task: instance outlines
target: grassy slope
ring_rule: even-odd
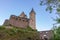
[[[15,28],[15,27],[9,29],[4,27],[5,26],[0,26],[0,40],[39,40],[39,37],[37,31],[33,30],[30,28],[23,29],[19,28]]]

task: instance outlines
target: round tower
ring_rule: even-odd
[[[36,28],[36,22],[35,15],[36,15],[33,9],[32,9],[30,13],[30,17],[29,24],[30,27],[35,30]]]

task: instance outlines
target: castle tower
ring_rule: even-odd
[[[21,17],[27,18],[27,14],[26,16],[24,12],[23,12],[18,16]]]
[[[36,24],[35,13],[33,9],[32,9],[30,13],[30,17],[29,24],[30,27],[35,30],[36,28]]]

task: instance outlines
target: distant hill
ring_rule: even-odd
[[[4,26],[0,26],[0,40],[40,40],[39,37],[39,35],[37,31],[30,28],[22,29],[23,28],[11,27],[11,28]]]

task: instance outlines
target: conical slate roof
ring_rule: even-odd
[[[22,12],[19,17],[22,17],[27,18],[27,17],[24,12]]]
[[[30,13],[30,15],[33,11],[35,14],[35,12],[33,8],[32,9]]]

